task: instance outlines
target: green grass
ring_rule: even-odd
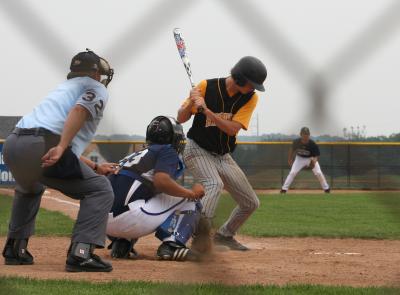
[[[36,230],[35,234],[38,236],[67,236],[71,235],[72,230],[74,222],[71,218],[58,212],[54,212],[43,209],[40,209],[36,219]],[[8,226],[10,218],[12,203],[12,197],[0,196],[0,236],[5,236],[8,231]]]
[[[294,237],[300,237],[313,236],[343,238],[347,237],[383,239],[400,239],[400,193],[350,193],[348,194],[311,194],[287,194],[283,196],[275,194],[260,196],[261,206],[242,227],[241,233],[254,236],[275,237],[283,236]],[[40,209],[36,224],[36,236],[67,236],[71,234],[73,225],[73,220],[63,214]],[[12,197],[0,197],[0,235],[6,235],[11,211]],[[228,217],[235,204],[229,195],[223,195],[218,206],[215,222],[217,226],[223,223]]]
[[[279,195],[275,194],[260,196],[261,206],[242,227],[241,233],[254,236],[275,237],[282,236],[295,237],[303,237],[312,236],[342,238],[346,237],[384,239],[400,239],[400,193],[350,193],[348,194],[293,194]],[[214,222],[217,227],[222,224],[228,217],[235,204],[229,195],[222,195]]]
[[[86,294],[104,295],[133,294],[180,294],[184,295],[197,294],[305,294],[303,295],[335,294],[356,295],[361,294],[366,295],[371,294],[399,294],[400,288],[380,288],[376,287],[359,288],[331,286],[309,285],[267,286],[256,285],[252,286],[226,286],[215,284],[193,284],[187,285],[159,283],[137,282],[126,282],[96,283],[81,282],[61,280],[37,280],[18,278],[0,278],[0,294],[10,294],[14,295],[27,294],[33,295]]]

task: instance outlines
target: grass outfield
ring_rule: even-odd
[[[40,209],[36,219],[36,236],[67,236],[71,235],[74,222],[72,219],[62,213],[49,211],[44,209]],[[0,196],[0,236],[6,236],[8,231],[8,226],[10,217],[12,204],[12,197]]]
[[[400,193],[371,193],[330,194],[275,194],[259,196],[262,204],[241,229],[241,233],[254,236],[275,237],[285,236],[290,237],[309,237],[307,236],[342,238],[400,239]],[[229,195],[223,195],[218,206],[215,222],[217,226],[223,223],[228,217],[235,204]]]
[[[275,237],[283,236],[292,237],[304,237],[308,236],[327,237],[371,238],[382,239],[400,239],[400,193],[350,193],[348,194],[293,194],[279,195],[275,194],[260,196],[261,206],[244,225],[241,229],[241,233],[254,236]],[[36,224],[36,234],[40,236],[68,236],[72,233],[73,222],[70,218],[60,213],[40,209]],[[12,202],[12,197],[0,197],[0,235],[6,235]],[[229,215],[235,204],[227,194],[221,197],[217,212],[216,225],[220,225]]]
[[[0,278],[0,294],[14,294],[12,295],[27,294],[34,295],[53,294],[57,295],[62,294],[93,294],[97,295],[140,294],[182,294],[186,295],[193,294],[282,294],[326,295],[333,294],[356,295],[361,294],[366,295],[371,294],[390,294],[399,294],[400,288],[379,288],[369,287],[365,288],[339,287],[312,285],[268,286],[253,285],[255,286],[226,286],[214,284],[196,284],[184,285],[160,283],[134,282],[91,283],[61,280],[37,280],[14,278]]]

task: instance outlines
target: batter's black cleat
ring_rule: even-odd
[[[231,250],[242,251],[246,251],[250,250],[249,248],[243,245],[236,240],[231,236],[223,236],[222,234],[218,233],[217,232],[214,236],[214,244],[222,246],[225,246],[231,249]]]
[[[329,188],[325,190],[324,191],[324,192],[329,194],[330,192],[330,188]]]
[[[284,194],[288,191],[287,190],[281,189],[280,192],[280,194]]]
[[[121,259],[128,259],[135,258],[139,257],[137,252],[133,247],[135,243],[136,243],[138,239],[127,240],[122,238],[114,238],[112,242],[108,247],[108,249],[111,249],[111,256],[112,258]]]
[[[157,256],[158,260],[181,261],[200,261],[201,259],[201,255],[195,251],[180,245],[174,242],[170,241],[168,242],[163,242],[159,247],[157,251]]]
[[[108,262],[104,261],[98,256],[93,253],[95,246],[90,244],[84,243],[72,243],[68,251],[66,263],[66,271],[71,272],[109,272],[113,270],[112,265]]]
[[[4,261],[6,265],[30,265],[34,264],[33,257],[27,249],[28,239],[14,239],[8,238],[2,254],[4,258]]]

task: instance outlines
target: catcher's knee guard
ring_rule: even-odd
[[[180,261],[200,261],[201,257],[197,252],[183,246],[177,243],[173,242],[163,242],[159,247],[157,251],[157,257],[159,260]]]
[[[162,241],[169,237],[174,236],[176,242],[185,245],[191,236],[195,229],[197,224],[200,217],[201,206],[199,202],[195,205],[195,210],[176,211],[167,218],[157,229],[155,236]]]

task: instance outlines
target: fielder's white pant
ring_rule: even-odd
[[[123,238],[129,240],[138,238],[152,233],[175,211],[195,210],[195,203],[186,199],[171,196],[166,194],[160,193],[146,202],[143,200],[138,200],[128,204],[129,210],[113,218],[113,213],[109,213],[106,234],[114,237]]]
[[[288,190],[291,184],[300,170],[301,170],[309,165],[311,161],[311,158],[302,157],[297,155],[296,154],[295,160],[289,173],[282,187],[283,190]],[[324,175],[321,170],[318,160],[315,164],[315,166],[312,170],[312,171],[319,181],[322,188],[325,190],[329,189],[329,186],[326,180]]]

